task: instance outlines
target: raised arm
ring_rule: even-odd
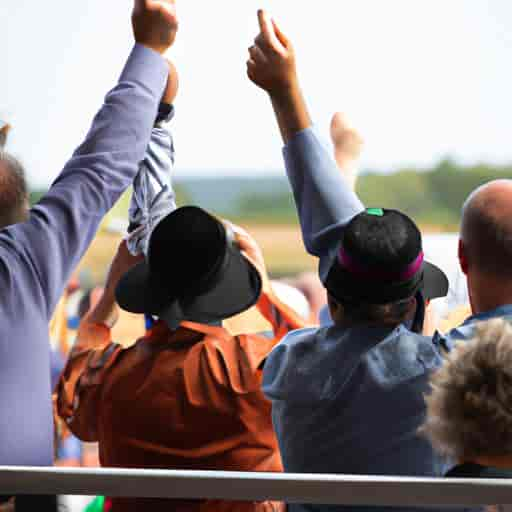
[[[304,243],[309,253],[320,257],[320,274],[324,279],[331,264],[344,227],[353,216],[363,210],[363,205],[339,170],[330,151],[320,138],[313,127],[299,84],[296,68],[295,54],[291,43],[264,11],[258,11],[260,33],[249,51],[250,57],[247,66],[248,77],[257,85],[269,94],[279,127],[285,144],[284,155],[287,172],[293,191],[301,225]]]
[[[173,104],[178,88],[178,77],[177,72],[173,64],[169,63],[170,70],[167,88],[159,108],[158,117],[152,132],[150,144],[133,185],[133,191],[129,211],[129,227],[128,248],[133,255],[146,254],[151,233],[160,220],[176,208],[175,196],[172,184],[172,171],[174,163],[174,146],[171,134],[165,127],[165,123],[174,117],[174,109]]]
[[[133,15],[133,24],[136,42],[118,84],[107,96],[104,104],[97,115],[84,142],[76,151],[41,202],[33,208],[28,222],[8,228],[0,234],[0,253],[1,271],[8,274],[9,282],[22,283],[24,293],[31,296],[36,305],[50,317],[68,278],[90,243],[103,217],[134,179],[149,142],[159,103],[166,84],[168,69],[166,61],[160,55],[172,45],[176,34],[177,24],[173,0],[136,0]]]

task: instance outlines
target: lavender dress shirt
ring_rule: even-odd
[[[50,388],[48,322],[71,273],[92,240],[103,217],[133,180],[144,157],[168,75],[167,63],[158,53],[137,44],[131,53],[118,84],[107,96],[104,104],[98,113],[84,142],[75,152],[45,197],[32,210],[28,221],[0,231],[0,279],[2,290],[0,298],[0,465],[51,465],[53,460],[53,424]]]

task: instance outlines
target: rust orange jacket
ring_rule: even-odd
[[[233,336],[224,328],[185,322],[173,333],[161,321],[132,347],[124,348],[111,341],[110,329],[84,320],[79,329],[78,338],[56,389],[55,400],[58,413],[73,433],[84,441],[99,442],[101,465],[109,467],[281,472],[282,465],[272,424],[270,404],[261,391],[262,365],[270,351],[289,330],[303,327],[304,323],[295,313],[272,296],[263,295],[257,307],[273,327],[273,337],[254,334]],[[117,499],[113,498],[113,512],[152,511],[234,511],[253,512],[281,510],[282,504],[273,502],[251,503],[189,500]]]

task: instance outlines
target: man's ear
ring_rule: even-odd
[[[458,249],[458,253],[459,263],[462,271],[466,276],[468,272],[468,267],[467,252],[463,242],[460,238],[459,240]]]

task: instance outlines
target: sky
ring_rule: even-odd
[[[507,163],[512,161],[511,127],[512,111],[512,2],[508,0],[318,0],[314,2],[271,0],[177,0],[180,28],[176,44],[169,53],[180,73],[180,91],[176,103],[176,117],[171,126],[177,151],[177,172],[180,176],[236,174],[249,175],[282,172],[281,142],[268,98],[246,79],[245,70],[248,49],[257,33],[256,10],[266,7],[295,45],[302,87],[315,122],[327,135],[330,117],[335,110],[346,111],[365,139],[362,167],[385,172],[406,166],[426,167],[449,155],[464,163]],[[47,186],[56,176],[77,145],[81,142],[107,91],[114,86],[133,42],[130,23],[131,0],[53,0],[39,3],[32,0],[0,0],[2,67],[0,86],[0,117],[15,126],[8,147],[24,162],[32,186]]]

